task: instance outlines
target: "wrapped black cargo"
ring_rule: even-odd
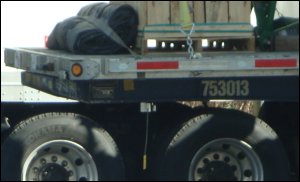
[[[78,15],[67,19],[57,24],[48,39],[47,46],[50,49],[66,50],[78,54],[112,54],[128,52],[126,48],[115,41],[115,36],[119,36],[123,41],[127,47],[134,47],[137,35],[138,16],[134,9],[128,5],[124,5],[101,3],[95,3],[84,7],[79,11]]]

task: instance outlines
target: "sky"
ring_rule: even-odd
[[[37,47],[44,46],[44,36],[49,35],[57,23],[71,16],[75,16],[82,6],[92,3],[95,3],[95,1],[32,1],[1,1],[1,47],[7,47],[16,46],[21,47],[25,46],[32,47]]]

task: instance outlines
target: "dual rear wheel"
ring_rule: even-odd
[[[161,180],[189,180],[193,181],[220,180],[240,181],[247,180],[287,180],[289,175],[289,167],[287,158],[283,148],[275,132],[262,121],[252,116],[236,111],[220,111],[195,117],[185,123],[165,148],[155,166],[158,170],[154,175]],[[106,180],[125,180],[125,169],[123,160],[115,142],[109,134],[100,126],[88,118],[80,115],[67,113],[48,113],[33,117],[20,123],[3,143],[1,149],[1,180],[39,180],[46,181],[53,180],[66,181],[70,180],[83,181]]]

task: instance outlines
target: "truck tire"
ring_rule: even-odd
[[[39,180],[44,181],[76,181],[118,180],[124,180],[124,165],[119,152],[115,143],[108,133],[91,120],[83,116],[71,113],[49,113],[36,116],[21,122],[8,137],[4,142],[1,148],[1,180],[11,180],[16,181],[18,180],[35,181]]]
[[[250,115],[237,111],[231,111],[220,110],[209,114],[198,116],[188,121],[173,138],[166,150],[159,176],[161,180],[215,180],[221,181],[226,180],[234,181],[253,180],[257,181],[264,180],[288,180],[289,172],[289,163],[285,152],[275,132],[266,124],[261,120]]]

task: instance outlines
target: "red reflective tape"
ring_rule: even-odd
[[[170,61],[166,62],[137,62],[137,69],[139,70],[143,70],[160,69],[178,69],[179,67],[179,62],[177,61]]]
[[[265,59],[260,59],[255,61],[255,67],[297,67],[297,60],[295,59],[271,59],[273,60]]]

